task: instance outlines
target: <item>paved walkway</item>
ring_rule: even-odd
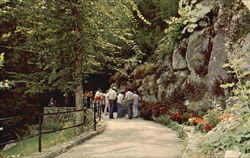
[[[107,120],[107,128],[103,133],[72,149],[67,152],[60,155],[56,158],[180,158],[182,146],[177,137],[176,133],[167,128],[163,126],[149,121],[145,121],[140,119],[134,119],[130,120],[123,118],[125,119],[117,119]]]

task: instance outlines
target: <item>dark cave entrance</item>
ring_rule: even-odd
[[[94,95],[95,93],[99,88],[104,92],[109,89],[111,84],[109,82],[110,74],[91,74],[87,76],[83,83],[83,92],[88,91],[92,91]],[[48,103],[51,97],[53,97],[57,102],[59,107],[63,107],[74,106],[75,104],[75,99],[74,94],[73,92],[69,93],[67,97],[65,97],[64,93],[60,91],[56,90],[49,93],[43,94],[40,95],[40,104],[43,106],[48,106]]]
[[[84,84],[83,82],[83,91],[95,91],[99,88],[104,92],[109,89],[111,84],[109,82],[110,75],[108,74],[90,74],[86,79]]]

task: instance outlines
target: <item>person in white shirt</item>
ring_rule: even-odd
[[[134,97],[133,92],[132,94],[131,89],[128,89],[128,90],[125,95],[125,97],[127,108],[128,118],[131,119],[132,119],[133,114],[132,113],[132,109]]]
[[[118,95],[117,100],[117,118],[122,118],[123,117],[124,109],[123,111],[124,107],[124,92],[120,92]]]
[[[134,91],[134,97],[133,110],[133,117],[136,117],[134,118],[138,117],[139,114],[138,109],[139,102],[140,98],[136,91]]]
[[[109,106],[109,101],[107,97],[108,92],[112,90],[110,88],[109,91],[108,89],[104,95],[105,99],[104,115],[107,115],[108,110]]]
[[[115,103],[117,96],[117,94],[115,90],[117,88],[113,87],[112,90],[107,93],[107,97],[109,101],[109,118],[112,119],[113,119],[113,115]]]

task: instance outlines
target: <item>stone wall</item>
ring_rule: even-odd
[[[71,113],[56,114],[50,115],[45,115],[43,118],[43,123],[46,124],[52,124],[50,123],[54,124],[68,122],[75,122],[75,112],[73,112]],[[44,114],[52,113],[56,113],[61,112],[72,111],[76,109],[73,107],[44,107]]]

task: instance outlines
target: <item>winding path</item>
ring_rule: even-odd
[[[182,145],[177,137],[176,133],[167,128],[163,126],[149,121],[145,121],[140,119],[135,119],[129,120],[124,118],[122,119],[118,119],[106,120],[107,124],[107,128],[102,134],[95,137],[80,145],[73,148],[67,152],[60,155],[56,158],[181,158],[181,153]]]

